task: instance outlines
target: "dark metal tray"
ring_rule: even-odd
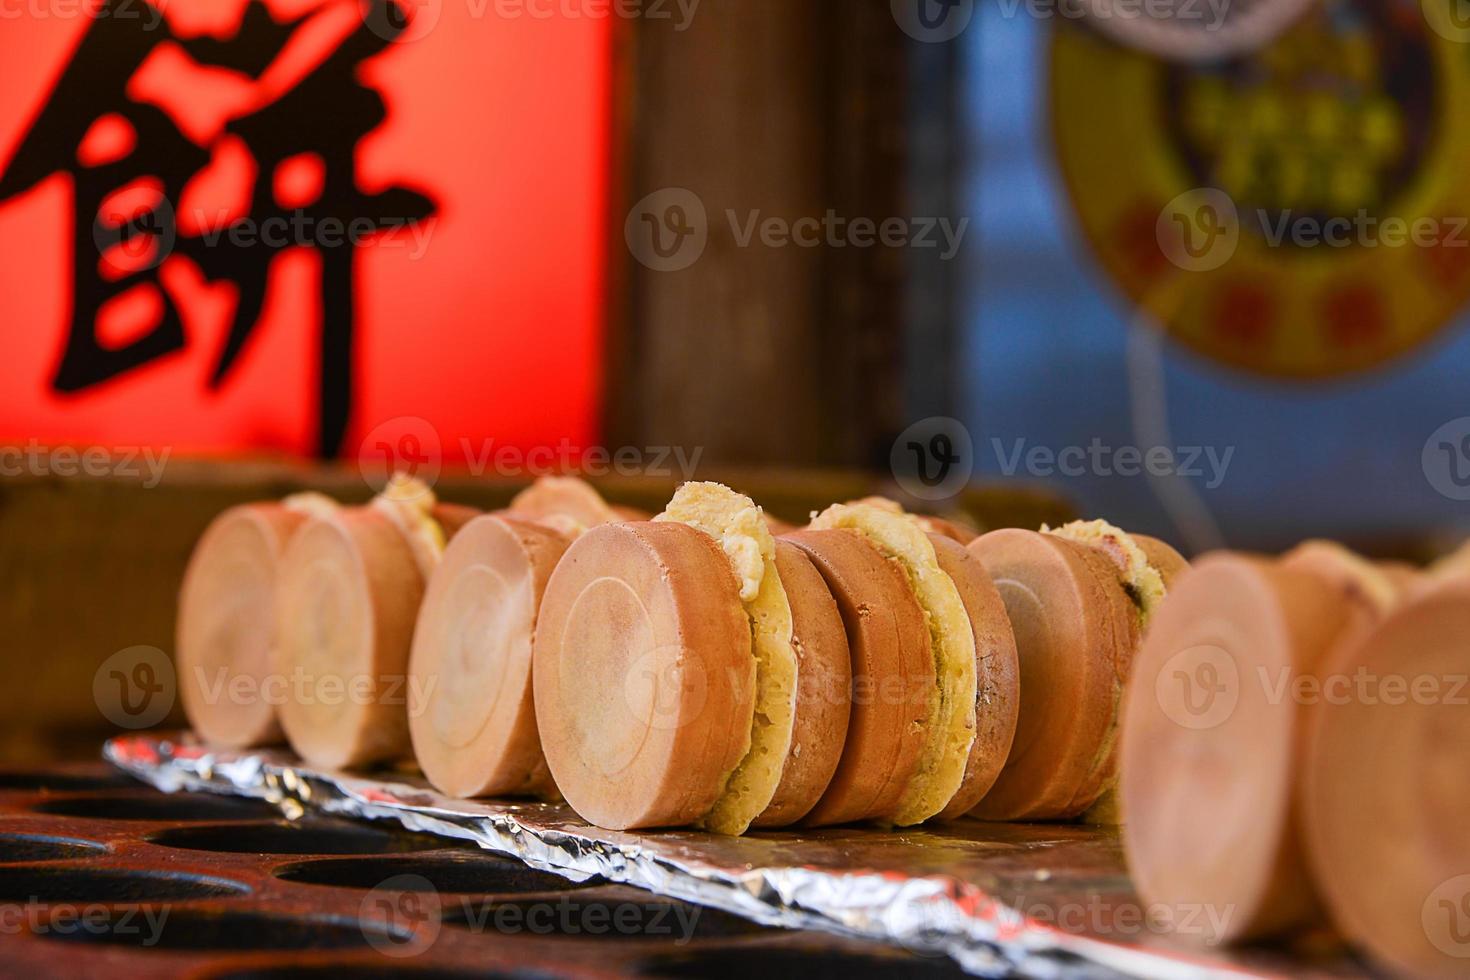
[[[311,813],[287,820],[275,805],[201,794],[162,794],[99,764],[32,772],[0,771],[0,976],[253,978],[262,977],[686,977],[931,978],[963,976],[948,960],[906,955],[875,944],[767,927],[742,918],[600,880],[577,883],[469,844]]]
[[[583,897],[611,887],[648,905],[651,893],[678,903],[697,903],[720,936],[701,935],[680,947],[664,935],[655,962],[593,956],[586,967],[656,975],[666,959],[680,976],[800,976],[805,980],[828,975],[867,976],[891,966],[904,976],[945,975],[959,967],[981,975],[1188,977],[1206,975],[1362,976],[1364,971],[1325,936],[1306,936],[1293,947],[1228,951],[1204,947],[1165,930],[1166,917],[1228,914],[1228,910],[1145,908],[1130,889],[1116,833],[1068,825],[999,825],[968,822],[933,830],[890,832],[860,829],[754,834],[736,840],[697,832],[617,833],[588,826],[564,807],[547,804],[466,802],[439,796],[414,777],[396,774],[361,776],[312,771],[285,753],[213,754],[183,738],[140,735],[111,740],[104,753],[114,764],[162,789],[203,791],[264,800],[291,816],[343,816],[395,824],[417,833],[469,842],[515,859],[460,855],[454,861],[488,861]],[[376,858],[380,872],[364,872],[345,884],[359,888],[358,906],[336,911],[388,927],[405,925],[404,948],[456,949],[461,929],[500,932],[493,902],[473,910],[452,887],[441,887],[421,860]],[[768,928],[805,929],[861,942],[866,965],[859,968],[846,947],[829,947],[808,962],[783,944],[839,941]],[[272,888],[306,874],[292,865],[271,870]],[[631,931],[646,941],[648,915],[624,912]],[[368,945],[391,948],[396,932]],[[558,889],[549,887],[533,896],[543,902]],[[196,805],[226,802],[193,796]],[[399,872],[421,880],[390,881]],[[580,929],[587,916],[571,915]]]

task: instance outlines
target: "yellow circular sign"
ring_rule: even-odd
[[[1170,63],[1121,46],[1076,23],[1059,24],[1052,45],[1051,94],[1056,155],[1081,227],[1112,279],[1179,341],[1207,357],[1265,375],[1310,378],[1339,376],[1383,363],[1435,336],[1470,296],[1470,73],[1470,48],[1438,28],[1424,10],[1437,0],[1324,0],[1277,40],[1249,54],[1211,64]]]

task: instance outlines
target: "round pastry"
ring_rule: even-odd
[[[570,806],[588,822],[615,830],[692,824],[710,812],[750,747],[756,696],[756,670],[750,619],[741,598],[741,587],[721,546],[709,535],[680,522],[600,524],[578,538],[568,549],[547,583],[534,639],[533,672],[534,701],[542,748],[555,784]]]
[[[1319,577],[1248,556],[1219,553],[1206,557],[1179,580],[1153,619],[1136,662],[1123,717],[1121,798],[1125,814],[1124,837],[1130,871],[1142,900],[1174,909],[1202,908],[1211,914],[1196,917],[1196,940],[1211,943],[1266,935],[1313,919],[1316,905],[1300,852],[1296,810],[1304,713],[1294,693],[1300,680],[1314,676],[1349,612],[1348,596]]]
[[[720,834],[741,834],[751,826],[784,826],[806,815],[824,792],[840,757],[847,723],[849,659],[841,616],[822,579],[801,551],[774,541],[760,509],[748,498],[714,483],[686,483],[652,524],[627,524],[639,547],[597,529],[588,535],[606,543],[595,553],[574,545],[562,561],[578,568],[552,575],[537,630],[535,681],[537,717],[546,703],[555,714],[540,721],[548,763],[559,787],[577,812],[593,822],[620,829],[691,822]],[[605,706],[591,723],[570,716],[587,710],[566,693],[579,658],[594,676],[628,676],[636,689],[618,705]],[[627,748],[612,764],[575,759],[578,746],[616,744],[634,732],[668,729],[670,717],[676,732],[659,738],[636,736],[650,750]],[[740,638],[720,649],[690,624],[729,624],[733,607],[744,625]],[[680,525],[708,543],[703,551],[674,536],[662,552],[653,529]],[[632,631],[610,629],[632,615],[616,605],[637,601],[641,609]],[[672,799],[647,796],[673,780],[681,785]],[[697,727],[712,712],[736,727]],[[727,579],[728,588],[695,588],[704,577]],[[652,700],[644,689],[649,676],[659,697]],[[605,597],[583,602],[583,591]],[[665,571],[644,573],[650,561]],[[721,560],[709,566],[710,548]],[[662,620],[652,610],[670,609]],[[543,668],[563,673],[543,677]]]
[[[741,834],[772,804],[792,749],[799,683],[797,651],[793,643],[794,621],[792,605],[776,564],[775,545],[762,511],[749,499],[718,483],[692,482],[681,486],[655,521],[687,523],[712,537],[725,553],[740,587],[740,597],[751,625],[751,649],[757,666],[754,717],[746,754],[731,773],[719,798],[698,823],[718,833]]]
[[[548,524],[570,537],[601,524],[633,520],[646,520],[648,515],[634,509],[608,504],[591,485],[576,477],[541,477],[513,498],[508,509],[514,515]]]
[[[1165,593],[1181,575],[1189,569],[1189,562],[1175,549],[1167,543],[1153,536],[1134,533],[1127,535],[1144,555],[1148,566],[1159,572]],[[1126,569],[1127,565],[1126,560],[1119,565]]]
[[[929,515],[915,515],[921,526],[930,533],[947,538],[961,545],[967,545],[979,536],[979,532],[965,524],[945,518]]]
[[[931,531],[930,536],[940,567],[956,585],[972,626],[977,660],[976,729],[961,785],[948,805],[938,815],[939,819],[955,819],[968,813],[990,790],[1005,763],[1013,741],[1020,704],[1019,669],[1015,640],[1003,601],[982,564],[964,546],[952,539]]]
[[[1073,523],[1055,531],[998,530],[979,537],[969,547],[991,576],[1005,604],[1015,637],[1020,665],[1020,711],[1010,756],[997,781],[971,815],[992,820],[1047,820],[1079,817],[1104,798],[1116,781],[1117,722],[1124,688],[1145,622],[1165,596],[1165,574],[1155,562],[1171,567],[1184,560],[1162,543],[1139,535],[1143,542],[1101,521]]]
[[[1339,543],[1325,540],[1310,540],[1299,545],[1281,557],[1282,567],[1314,575],[1343,592],[1355,617],[1365,624],[1376,622],[1397,604],[1401,592],[1393,577],[1379,566],[1356,554]]]
[[[1470,744],[1469,657],[1464,639],[1470,635],[1470,578],[1442,582],[1394,611],[1355,646],[1338,648],[1325,673],[1345,681],[1352,696],[1336,696],[1326,687],[1321,705],[1313,709],[1303,797],[1305,840],[1319,890],[1340,932],[1364,949],[1388,971],[1409,976],[1464,976],[1470,959],[1470,837],[1465,830],[1465,815],[1470,805],[1470,776],[1463,749]]]
[[[282,735],[269,685],[275,588],[279,559],[288,539],[313,511],[333,504],[314,495],[303,495],[278,503],[247,504],[226,510],[209,525],[191,556],[180,590],[176,640],[181,699],[192,729],[206,742],[235,749],[279,743]]]
[[[839,610],[845,628],[851,663],[851,712],[838,766],[823,796],[803,821],[807,826],[825,826],[868,820],[891,823],[913,778],[926,741],[923,727],[929,716],[929,702],[935,687],[935,664],[922,608],[900,567],[886,559],[873,544],[854,532],[843,530],[803,530],[784,538],[804,551],[821,574]]]
[[[409,662],[408,717],[414,754],[427,779],[442,792],[455,797],[498,795],[548,794],[552,791],[536,728],[531,679],[532,642],[536,618],[547,580],[570,542],[566,536],[542,524],[504,515],[485,515],[465,525],[453,539],[429,581],[418,616]]]
[[[1425,577],[1421,569],[1410,563],[1399,561],[1377,561],[1375,566],[1389,582],[1399,597],[1404,598],[1417,589]]]
[[[1188,563],[1170,544],[1149,535],[1117,532],[1139,550],[1135,553],[1111,543],[1111,535],[1104,531],[1100,536],[1100,544],[1124,576],[1124,585],[1132,597],[1148,591],[1148,583],[1130,588],[1129,582],[1137,566],[1137,553],[1142,555],[1148,568],[1158,573],[1163,592],[1152,597],[1149,608],[1154,609],[1179,577],[1190,567]],[[1124,822],[1118,792],[1119,753],[1116,739],[1113,744],[1112,765],[1108,779],[1109,787],[1082,816],[1082,821],[1093,825],[1118,826]],[[1145,612],[1140,602],[1136,600],[1135,605],[1140,605],[1140,631],[1147,630],[1149,612]],[[1095,529],[1111,527],[1100,522],[1091,522],[1079,526]],[[1117,713],[1121,716],[1122,704],[1121,699],[1117,703]]]
[[[1459,546],[1455,551],[1440,557],[1428,566],[1426,573],[1430,578],[1441,580],[1463,576],[1470,572],[1470,540]]]
[[[395,478],[371,505],[316,516],[297,531],[283,553],[277,570],[275,671],[289,690],[280,707],[280,723],[293,749],[309,763],[330,768],[349,768],[402,759],[411,753],[407,719],[407,665],[411,639],[425,585],[444,548],[444,531],[433,515],[437,505],[432,492],[420,482]]]
[[[767,808],[751,824],[757,828],[790,826],[807,816],[824,794],[838,766],[846,740],[850,716],[852,669],[846,632],[838,606],[820,573],[803,550],[787,540],[775,540],[775,564],[790,604],[793,627],[791,641],[798,663],[797,694],[789,748],[779,783]]]
[[[943,536],[966,546],[978,536],[979,532],[964,524],[948,519],[930,515],[912,514],[911,516],[927,532]],[[852,505],[863,504],[870,505],[895,514],[907,514],[902,504],[888,497],[874,495],[850,501]]]
[[[446,543],[454,538],[460,529],[476,518],[482,516],[482,511],[470,506],[435,501],[431,509],[431,516],[441,532]]]
[[[814,530],[845,529],[865,537],[902,570],[924,614],[930,636],[936,683],[923,728],[925,735],[918,766],[893,815],[895,825],[908,826],[924,822],[944,810],[961,787],[975,737],[977,659],[974,628],[958,588],[941,567],[930,537],[912,516],[870,503],[836,504],[817,516],[811,525]]]

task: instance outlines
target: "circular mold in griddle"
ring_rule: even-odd
[[[0,771],[0,792],[23,791],[76,792],[127,788],[138,786],[136,782],[119,773],[102,773],[91,775],[38,771]]]
[[[35,812],[52,815],[107,820],[169,822],[176,821],[233,821],[279,817],[279,811],[265,802],[192,794],[172,795],[146,791],[142,792],[68,797],[42,800],[30,808]]]
[[[877,951],[870,956],[852,952],[757,947],[741,949],[737,955],[728,950],[669,955],[643,960],[638,964],[640,976],[680,978],[687,980],[740,980],[754,976],[769,980],[912,980],[948,980],[968,977],[957,964],[945,958],[908,956]]]
[[[592,941],[639,940],[683,944],[690,941],[745,936],[774,930],[730,913],[686,903],[673,902],[646,895],[621,899],[605,896],[583,897],[573,893],[554,898],[465,902],[443,908],[440,921],[474,932],[499,935],[551,936]]]
[[[444,847],[447,842],[430,836],[359,826],[345,821],[313,820],[294,822],[280,820],[267,823],[222,824],[168,829],[149,835],[147,839],[152,844],[188,850],[236,853],[298,855],[373,855],[427,850]]]
[[[456,971],[447,969],[421,968],[406,965],[398,966],[373,966],[354,961],[336,963],[297,964],[293,963],[270,964],[240,969],[228,969],[223,972],[204,974],[206,980],[317,980],[322,977],[336,980],[349,975],[357,980],[527,980],[530,975],[523,971],[505,972],[494,970]]]
[[[123,869],[60,868],[59,867],[11,867],[0,869],[0,903],[51,904],[158,903],[229,897],[248,893],[250,889],[244,884],[226,879],[179,873]]]
[[[104,843],[76,838],[36,834],[0,833],[0,863],[11,863],[68,860],[90,857],[105,853],[108,849]]]
[[[333,859],[296,863],[276,870],[276,878],[302,884],[372,890],[389,880],[422,880],[422,889],[451,894],[494,894],[563,891],[584,887],[590,883],[576,883],[549,872],[532,869],[511,858],[475,854],[469,856],[447,855],[440,857],[361,859]],[[405,885],[403,890],[412,890],[412,886]]]
[[[313,917],[290,917],[240,911],[174,909],[150,921],[140,916],[127,920],[115,915],[88,928],[48,928],[39,934],[50,939],[165,950],[246,952],[260,950],[324,950],[361,948],[377,942],[391,942],[400,935],[387,926],[345,918]]]

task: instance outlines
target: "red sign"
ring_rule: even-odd
[[[5,321],[0,337],[0,440],[169,446],[178,451],[272,450],[349,456],[379,424],[409,416],[428,421],[449,459],[492,436],[500,445],[590,444],[597,436],[608,182],[611,28],[607,18],[535,18],[490,0],[157,0],[0,0],[8,15],[0,45],[0,226],[0,291]]]

